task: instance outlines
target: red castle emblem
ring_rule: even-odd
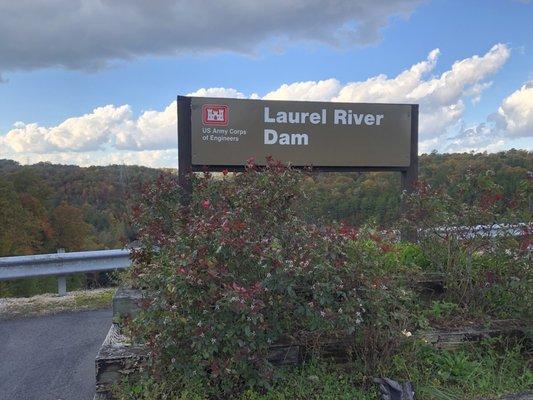
[[[224,126],[228,124],[229,120],[229,107],[226,105],[205,104],[202,108],[202,114],[203,124],[208,125],[220,125]]]

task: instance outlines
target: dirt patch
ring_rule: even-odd
[[[39,295],[27,298],[0,298],[0,319],[7,319],[19,317],[34,316],[52,314],[69,311],[76,311],[107,308],[111,307],[113,294],[116,288],[100,289],[68,292],[66,296],[60,297],[56,294],[47,294]]]

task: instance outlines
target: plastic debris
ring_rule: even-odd
[[[402,384],[398,382],[388,378],[375,378],[374,382],[379,385],[380,396],[380,400],[415,400],[415,393],[412,386],[412,382],[406,381]]]

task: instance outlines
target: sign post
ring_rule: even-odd
[[[186,205],[189,202],[192,189],[191,182],[188,176],[192,171],[191,156],[191,99],[188,97],[178,96],[177,110],[178,118],[178,176],[179,184],[183,190],[183,201]]]
[[[193,97],[178,96],[178,124],[179,180],[188,198],[191,189],[187,174],[207,168],[212,171],[243,171],[248,159],[253,157],[257,166],[265,165],[267,155],[294,167],[312,167],[315,171],[340,172],[394,171],[401,173],[402,190],[411,191],[418,176],[418,104],[344,103],[296,101],[282,101]]]

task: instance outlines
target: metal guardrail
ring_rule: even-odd
[[[109,250],[74,252],[68,253],[60,252],[51,254],[5,257],[0,258],[0,280],[7,280],[36,277],[53,276],[58,276],[58,290],[60,297],[66,293],[66,275],[78,273],[105,271],[128,268],[131,263],[130,258],[130,250],[126,249],[117,249],[113,250]]]
[[[499,224],[487,225],[465,226],[455,226],[438,228],[436,231],[443,233],[455,234],[460,236],[463,235],[467,237],[482,236],[491,237],[512,236],[516,237],[521,236],[527,236],[533,234],[533,224],[529,223],[517,223],[515,224]]]

